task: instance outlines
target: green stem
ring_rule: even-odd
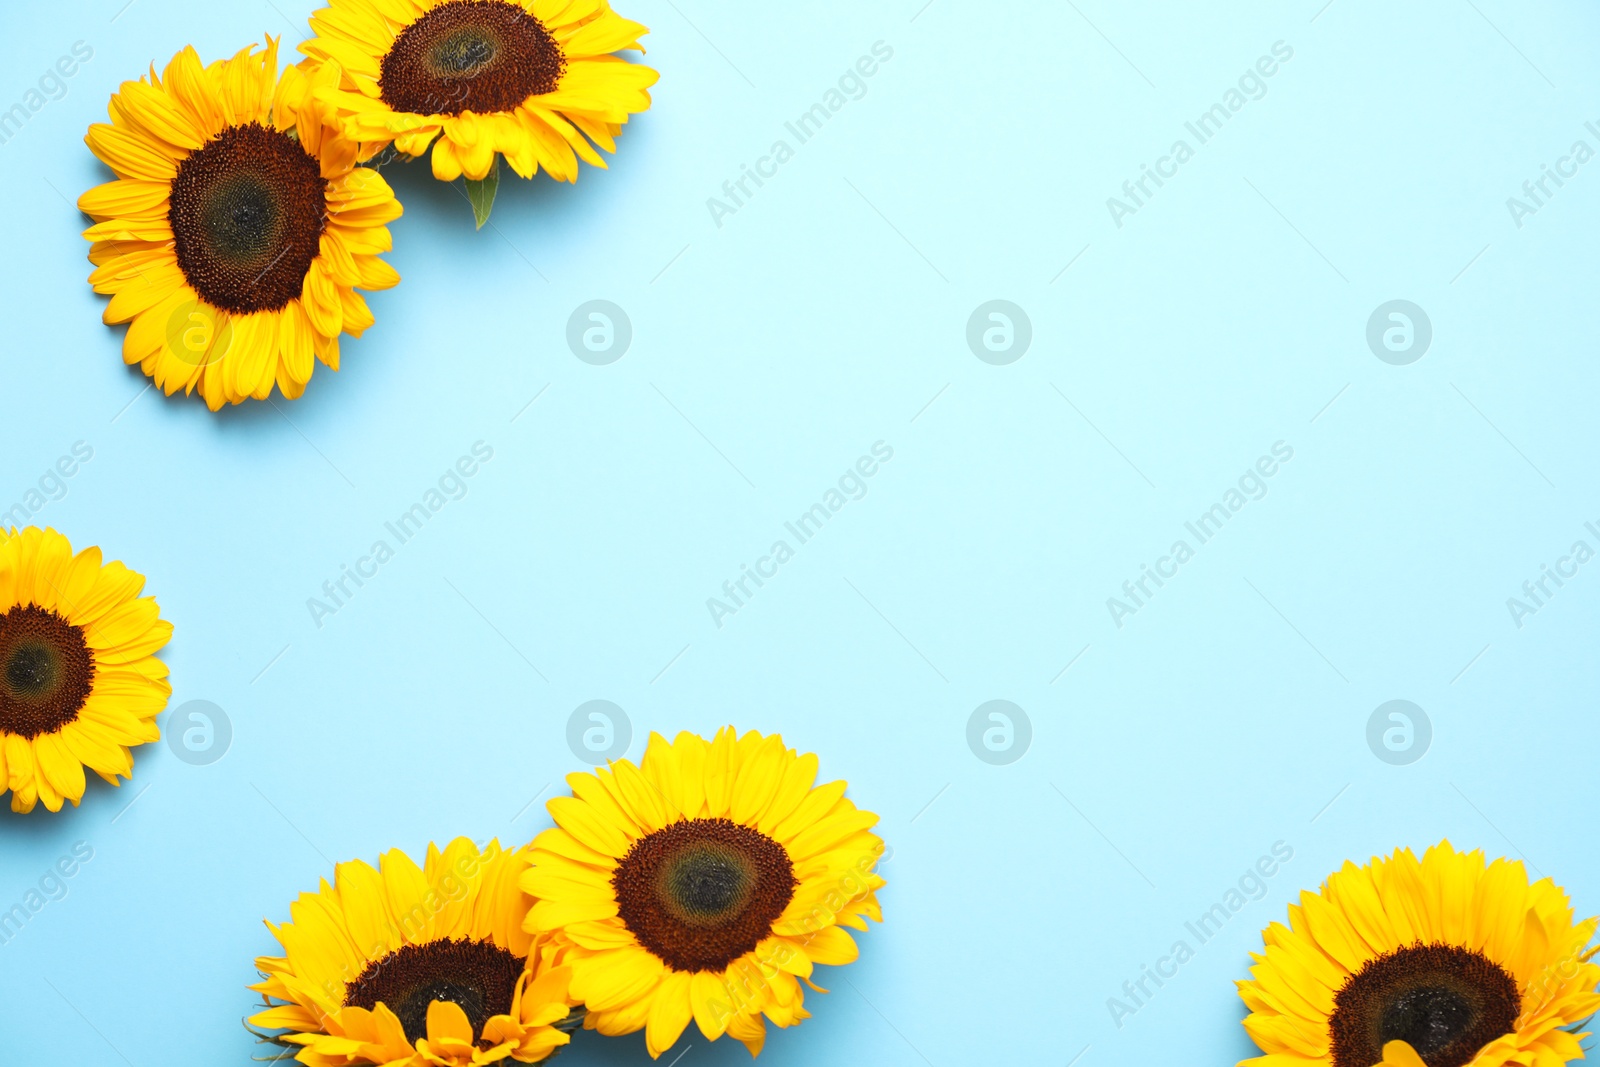
[[[477,229],[481,230],[488,221],[494,204],[499,182],[499,157],[497,153],[488,173],[483,180],[474,180],[469,178],[465,180],[467,196],[473,211]]]

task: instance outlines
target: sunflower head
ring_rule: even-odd
[[[309,1067],[390,1064],[469,1067],[506,1061],[537,1063],[568,1042],[569,969],[561,964],[560,950],[520,929],[529,901],[517,884],[528,863],[528,850],[505,851],[494,841],[481,850],[463,837],[441,850],[430,844],[422,868],[397,849],[383,855],[377,869],[359,860],[338,865],[333,886],[323,883],[317,893],[304,893],[291,907],[291,922],[271,928],[286,954],[256,960],[264,980],[253,987],[269,1005],[250,1019],[252,1025],[277,1032],[270,1040],[299,1050],[295,1057]]]
[[[1576,1029],[1600,1007],[1600,967],[1590,962],[1596,919],[1575,922],[1567,895],[1547,879],[1530,884],[1522,863],[1500,859],[1486,865],[1482,852],[1459,853],[1446,841],[1428,850],[1420,861],[1406,848],[1359,868],[1348,862],[1314,894],[1307,891],[1289,911],[1290,925],[1271,925],[1249,980],[1238,984],[1250,1013],[1244,1026],[1266,1055],[1243,1063],[1261,1067],[1506,1067],[1547,1067],[1583,1057]]]
[[[541,168],[557,179],[576,182],[579,159],[605,167],[597,148],[615,152],[615,138],[631,115],[649,108],[648,89],[658,77],[650,68],[624,61],[613,53],[637,48],[646,27],[616,15],[605,0],[332,0],[311,18],[312,37],[299,47],[312,60],[333,64],[339,69],[338,89],[318,94],[338,112],[346,136],[361,143],[364,159],[390,144],[412,158],[431,151],[433,173],[441,180],[486,180],[502,155],[516,173],[529,179]]]
[[[592,773],[569,775],[570,794],[547,805],[558,826],[538,836],[522,886],[535,898],[525,928],[565,945],[573,974],[572,993],[586,1008],[585,1026],[613,1036],[643,1029],[653,1058],[671,1047],[692,1020],[709,1041],[728,1033],[759,1054],[767,1020],[782,1028],[806,1019],[801,982],[809,983],[814,964],[845,964],[857,958],[857,945],[844,927],[865,931],[868,918],[882,921],[876,893],[885,881],[873,871],[884,845],[870,830],[878,818],[844,798],[845,782],[816,785],[818,758],[786,748],[780,736],[736,732],[729,726],[711,741],[683,732],[672,743],[653,733],[640,766],[622,759]]]
[[[355,166],[359,146],[340,137],[316,92],[337,82],[337,68],[278,71],[277,41],[268,37],[265,48],[245,48],[229,60],[203,65],[192,47],[177,53],[163,73],[124,83],[109,104],[110,123],[92,125],[85,140],[117,178],[82,195],[78,207],[97,222],[87,230],[95,291],[111,295],[103,321],[130,324],[124,343],[125,362],[138,364],[166,393],[199,391],[211,409],[270,396],[275,384],[288,399],[302,395],[317,360],[337,370],[341,332],[358,336],[374,321],[358,289],[388,289],[399,277],[377,255],[392,246],[386,224],[401,214],[393,193],[376,170]]]
[[[0,793],[10,790],[12,811],[30,812],[41,799],[49,811],[59,811],[66,800],[77,806],[86,790],[85,767],[113,785],[132,774],[132,747],[160,739],[155,721],[170,695],[166,666],[153,655],[169,641],[172,630],[153,599],[139,596],[145,579],[119,563],[103,564],[98,547],[74,554],[68,540],[54,530],[29,527],[19,531],[0,528]]]

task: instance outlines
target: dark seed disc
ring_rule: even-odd
[[[797,883],[788,854],[780,844],[758,831],[723,819],[697,819],[677,822],[636,841],[612,876],[621,919],[643,946],[678,971],[720,971],[752,949],[767,936],[792,899]]]
[[[543,24],[518,5],[500,0],[451,0],[430,10],[401,31],[382,60],[379,86],[383,100],[396,111],[417,114],[485,114],[509,111],[532,96],[554,91],[566,65],[559,46]]]
[[[305,277],[318,252],[326,220],[326,182],[317,163],[292,136],[256,123],[231,126],[182,161],[171,187],[169,219],[174,235],[176,258],[186,279],[204,301],[237,314],[278,309],[301,294]]]
[[[1513,976],[1479,952],[1444,944],[1416,944],[1371,960],[1337,992],[1329,1027],[1334,1067],[1367,1067],[1382,1060],[1382,1047],[1387,1041],[1406,1040],[1429,1067],[1464,1067],[1489,1042],[1512,1031],[1520,1011],[1520,995]]]
[[[92,690],[96,667],[81,628],[72,624],[53,611],[30,605],[12,608],[0,614],[0,731],[30,739],[55,732],[75,720]]]
[[[346,990],[344,1004],[370,1010],[381,1001],[398,1017],[410,1042],[427,1037],[427,1010],[436,999],[457,1004],[467,1016],[474,1034],[481,1038],[484,1026],[490,1018],[510,1012],[517,980],[524,969],[525,961],[491,942],[460,939],[405,946],[371,963]]]

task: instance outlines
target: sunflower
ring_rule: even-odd
[[[460,837],[441,851],[430,843],[422,868],[399,849],[384,854],[377,869],[360,860],[337,865],[334,886],[324,881],[317,893],[303,893],[290,909],[292,922],[269,928],[285,949],[285,956],[257,959],[264,981],[254,986],[269,1006],[249,1020],[251,1025],[281,1032],[268,1040],[300,1048],[295,1058],[312,1067],[378,1064],[394,1067],[472,1067],[508,1060],[527,1063],[544,1060],[570,1039],[561,1024],[569,1016],[568,968],[560,965],[559,951],[520,929],[529,901],[517,883],[528,864],[528,848],[506,851],[493,840],[482,850]]]
[[[269,37],[264,48],[247,47],[228,60],[203,65],[191,46],[178,53],[160,74],[124,83],[109,103],[110,124],[91,125],[85,142],[118,177],[83,194],[78,207],[97,222],[87,230],[94,290],[112,297],[102,317],[107,324],[130,323],[122,348],[125,362],[138,364],[166,394],[199,390],[210,409],[269,397],[275,383],[287,399],[302,396],[317,360],[337,370],[340,332],[359,337],[374,318],[357,289],[388,289],[399,275],[377,256],[392,246],[386,224],[402,214],[391,189],[375,169],[356,166],[357,147],[332,132],[315,95],[335,73],[289,68],[278,76],[277,41]]]
[[[155,720],[170,696],[167,666],[153,655],[169,641],[173,626],[161,619],[155,599],[140,596],[145,579],[119,562],[104,564],[98,547],[74,554],[68,540],[54,530],[29,527],[19,531],[0,528],[0,794],[10,789],[12,811],[30,812],[41,799],[49,811],[60,811],[65,799],[78,806],[86,788],[85,767],[113,785],[132,774],[131,747],[160,739]]]
[[[843,965],[857,958],[857,945],[843,927],[866,930],[868,917],[882,921],[875,891],[885,883],[873,870],[884,846],[869,830],[878,820],[846,799],[844,781],[814,787],[818,758],[786,748],[781,737],[749,732],[740,737],[728,726],[711,741],[683,732],[671,743],[653,733],[639,767],[625,760],[567,778],[573,794],[547,804],[558,825],[534,839],[531,866],[521,885],[536,898],[525,926],[569,944],[573,996],[586,1005],[585,1026],[612,1036],[644,1030],[652,1058],[671,1047],[692,1019],[709,1041],[728,1033],[758,1055],[765,1037],[764,1018],[783,1028],[807,1018],[799,979],[809,983],[814,964]]]
[[[1481,850],[1462,854],[1445,841],[1426,851],[1420,863],[1408,848],[1359,868],[1348,862],[1315,894],[1307,892],[1289,910],[1290,926],[1274,923],[1265,933],[1265,951],[1239,989],[1251,1013],[1243,1024],[1265,1055],[1241,1063],[1267,1067],[1370,1067],[1380,1064],[1390,1067],[1550,1067],[1583,1057],[1576,1029],[1600,1007],[1600,966],[1590,962],[1596,919],[1575,923],[1567,894],[1547,879],[1530,884],[1522,863],[1498,859],[1486,866]]]
[[[307,57],[338,66],[339,90],[324,94],[342,116],[346,135],[363,143],[363,159],[392,143],[404,156],[419,157],[432,148],[432,170],[441,181],[489,179],[501,155],[518,175],[530,179],[541,167],[554,178],[575,183],[580,158],[601,168],[607,166],[595,146],[614,153],[616,137],[631,114],[646,111],[657,72],[611,54],[625,50],[643,50],[638,41],[647,28],[615,14],[605,0],[333,0],[310,18],[314,35],[299,47]]]

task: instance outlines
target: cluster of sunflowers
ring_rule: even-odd
[[[318,361],[337,371],[342,333],[358,338],[375,320],[359,290],[387,290],[399,276],[379,255],[393,247],[388,226],[403,210],[377,166],[391,158],[430,155],[433,175],[444,182],[461,179],[481,229],[498,189],[500,159],[525,179],[542,170],[555,179],[576,182],[580,159],[600,167],[630,115],[648,109],[656,72],[614,54],[637,49],[646,27],[616,15],[605,0],[332,0],[309,20],[313,35],[300,46],[305,60],[280,72],[276,39],[205,65],[191,46],[177,53],[161,73],[124,83],[109,104],[110,123],[91,126],[86,143],[117,177],[81,196],[78,207],[96,222],[88,230],[94,290],[111,296],[103,321],[128,325],[122,353],[168,395],[199,392],[210,409],[269,397],[275,385],[290,400],[302,395]]]
[[[854,806],[842,781],[817,786],[818,759],[786,747],[780,736],[727,729],[713,737],[651,735],[643,758],[568,776],[569,793],[547,803],[554,825],[518,849],[457,839],[441,850],[430,845],[421,866],[396,849],[374,866],[354,860],[290,906],[291,922],[270,927],[284,955],[258,958],[264,1007],[249,1022],[309,1067],[469,1067],[506,1061],[539,1062],[562,1048],[579,1025],[612,1036],[642,1031],[652,1057],[670,1048],[692,1022],[708,1040],[731,1036],[759,1054],[768,1022],[783,1028],[807,1019],[803,993],[816,965],[849,964],[859,951],[850,933],[880,919],[877,816]],[[1523,864],[1460,851],[1443,841],[1418,859],[1408,848],[1360,867],[1348,862],[1264,932],[1265,947],[1239,991],[1249,1011],[1244,1026],[1264,1053],[1241,1067],[1554,1067],[1583,1057],[1581,1026],[1600,1008],[1597,919],[1576,921],[1568,895],[1547,878],[1531,884]],[[159,739],[156,719],[170,694],[165,665],[154,656],[172,635],[139,575],[48,530],[0,531],[0,785],[19,812],[81,801],[87,768],[114,785],[132,773],[132,747]]]
[[[850,932],[880,921],[877,818],[845,797],[846,782],[817,783],[819,759],[787,747],[781,737],[727,727],[710,740],[685,732],[670,740],[653,733],[639,764],[624,760],[566,778],[571,792],[547,803],[554,825],[518,848],[457,839],[441,850],[430,845],[420,866],[399,850],[384,853],[377,867],[354,860],[290,906],[291,922],[270,927],[285,954],[258,959],[264,1008],[249,1020],[263,1038],[292,1050],[307,1066],[470,1067],[509,1060],[538,1063],[562,1047],[579,1025],[613,1036],[643,1031],[652,1057],[670,1048],[692,1021],[709,1041],[728,1035],[758,1054],[769,1022],[784,1028],[808,1018],[803,993],[816,965],[849,964],[859,952]],[[173,634],[139,575],[92,548],[76,553],[59,532],[32,527],[0,533],[0,787],[17,813],[81,802],[89,769],[114,786],[133,774],[132,748],[160,739],[157,721],[171,693],[165,664],[155,656]]]
[[[850,932],[882,917],[875,893],[885,882],[873,869],[884,850],[872,813],[855,808],[841,781],[817,786],[817,757],[797,754],[777,736],[729,729],[711,740],[682,732],[671,742],[653,733],[639,766],[625,760],[566,778],[572,793],[548,803],[556,825],[517,850],[457,839],[441,850],[431,845],[421,866],[398,850],[385,854],[376,868],[359,860],[338,865],[335,881],[293,903],[290,923],[272,927],[285,955],[258,959],[266,1008],[249,1020],[310,1067],[362,1064],[466,1067],[509,1060],[537,1063],[563,1047],[578,1024],[611,1036],[644,1031],[649,1054],[659,1058],[693,1022],[709,1041],[728,1035],[760,1053],[767,1021],[784,1028],[809,1018],[802,999],[815,965],[849,964],[859,952]]]
[[[728,1035],[759,1054],[767,1027],[800,1023],[814,966],[849,964],[858,953],[850,932],[880,920],[877,819],[845,797],[845,782],[817,785],[818,762],[774,736],[728,728],[712,737],[651,735],[643,758],[568,776],[569,793],[548,803],[554,825],[520,848],[459,838],[416,862],[401,851],[343,864],[272,929],[284,955],[258,959],[263,1007],[249,1023],[308,1067],[457,1067],[546,1060],[581,1026],[614,1036],[643,1031],[649,1054],[660,1057],[693,1024],[710,1041]],[[104,321],[129,324],[123,352],[167,393],[199,391],[210,408],[304,391],[317,361],[337,370],[341,334],[360,335],[374,320],[358,291],[392,288],[399,276],[380,259],[401,208],[375,163],[429,154],[438,180],[461,180],[481,228],[495,197],[501,156],[516,174],[576,181],[580,159],[601,167],[628,117],[647,108],[655,73],[614,54],[636,48],[646,28],[614,14],[605,0],[334,0],[313,16],[302,63],[279,72],[276,40],[207,65],[187,47],[159,74],[124,84],[86,140],[117,178],[84,194],[95,290],[111,296]],[[1522,865],[1439,843],[1419,859],[1408,849],[1339,870],[1268,928],[1249,979],[1238,983],[1260,1067],[1547,1067],[1583,1058],[1581,1027],[1600,1007],[1595,918],[1577,922],[1567,894],[1547,879],[1531,883]],[[132,748],[155,741],[171,688],[158,653],[173,633],[136,573],[47,529],[0,530],[0,787],[17,813],[81,802],[90,770],[114,786],[132,775]]]

